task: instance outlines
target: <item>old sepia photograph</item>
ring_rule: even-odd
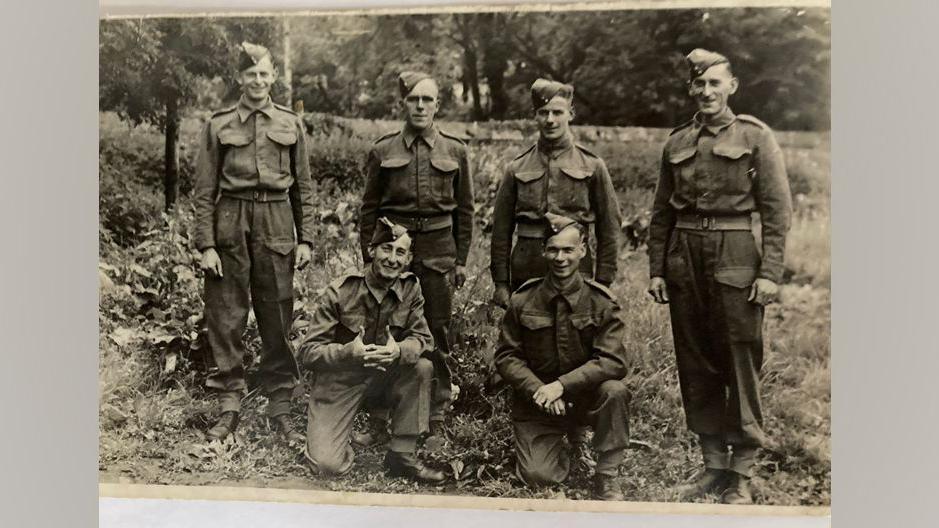
[[[104,17],[99,22],[99,483],[111,493],[129,497],[143,490],[260,490],[266,493],[319,492],[317,500],[364,504],[430,496],[432,505],[508,509],[550,509],[583,503],[582,511],[619,511],[616,505],[661,503],[660,511],[689,506],[710,513],[772,512],[827,515],[831,492],[830,66],[831,11],[827,3],[721,7],[622,2],[613,4],[468,7],[287,13]]]

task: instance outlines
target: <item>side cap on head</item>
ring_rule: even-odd
[[[407,234],[407,229],[400,225],[393,223],[385,217],[381,217],[378,222],[373,232],[371,243],[373,247],[388,242],[392,242]]]
[[[574,88],[572,85],[550,80],[539,78],[532,85],[530,89],[533,108],[537,109],[545,105],[552,99],[557,96],[561,96],[569,101],[573,99]]]
[[[414,88],[418,83],[426,79],[434,79],[428,74],[423,72],[411,71],[404,71],[399,74],[398,79],[399,91],[402,98],[406,97]]]
[[[718,53],[700,48],[696,48],[687,55],[686,59],[689,69],[689,78],[693,79],[701,75],[711,67],[722,63],[730,64],[729,60],[724,56]]]
[[[239,58],[239,71],[242,71],[257,64],[267,56],[273,66],[274,63],[272,54],[266,47],[248,42],[243,42],[240,47]]]
[[[577,225],[580,231],[579,223],[575,220],[565,216],[547,212],[544,218],[544,240],[546,241],[550,238],[556,235],[568,227]]]

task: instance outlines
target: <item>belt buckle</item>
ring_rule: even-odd
[[[714,218],[709,216],[701,217],[701,226],[703,230],[709,230],[713,229],[714,225]]]
[[[416,230],[420,232],[421,231],[423,231],[425,225],[426,217],[417,217],[415,220],[416,226]]]

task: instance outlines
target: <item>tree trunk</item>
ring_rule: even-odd
[[[505,15],[501,13],[488,13],[483,15],[480,39],[483,43],[483,74],[488,83],[491,104],[488,119],[504,120],[508,111],[509,100],[505,88],[504,78],[508,65],[507,59],[508,45],[503,38],[505,27]]]
[[[173,210],[177,200],[179,185],[179,156],[178,147],[180,120],[178,101],[174,98],[166,102],[165,150],[164,179],[165,211],[169,212]]]
[[[285,102],[284,104],[289,107],[292,106],[292,71],[290,59],[291,53],[289,18],[285,16],[282,19],[283,43],[283,51],[284,83],[286,87]]]
[[[477,53],[475,47],[471,45],[464,48],[464,82],[469,85],[473,101],[473,119],[479,121],[484,119],[483,108],[482,110],[481,99],[477,61]]]

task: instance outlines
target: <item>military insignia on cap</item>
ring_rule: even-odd
[[[545,105],[556,96],[560,96],[570,101],[573,97],[574,88],[572,85],[550,80],[539,78],[532,85],[530,89],[533,108],[537,109]]]
[[[385,217],[380,217],[373,233],[371,244],[376,245],[395,241],[399,238],[407,233],[407,229],[400,225],[394,223]]]
[[[548,212],[544,216],[545,230],[545,240],[559,233],[568,227],[579,224],[577,221],[566,216],[556,214]]]
[[[248,42],[243,42],[240,47],[239,60],[239,71],[242,71],[257,64],[266,57],[268,57],[273,65],[273,58],[270,51],[266,47]]]
[[[429,74],[423,72],[409,71],[404,71],[399,74],[398,78],[399,90],[402,98],[406,97],[418,83],[426,79],[433,79]]]
[[[718,53],[703,49],[698,48],[690,52],[686,57],[690,72],[690,76],[692,79],[702,75],[711,67],[720,64],[725,63],[729,64],[729,60],[724,56]]]

